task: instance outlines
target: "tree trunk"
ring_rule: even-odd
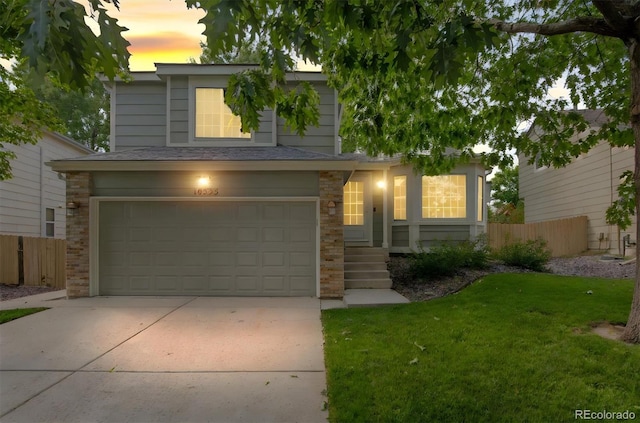
[[[635,144],[635,166],[634,171],[636,218],[636,242],[640,242],[640,130],[640,46],[637,40],[633,39],[628,43],[631,72],[631,101],[630,120],[634,134]],[[634,291],[631,309],[623,335],[623,340],[631,343],[640,344],[640,248],[636,248],[636,274]]]

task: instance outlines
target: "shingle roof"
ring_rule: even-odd
[[[61,161],[111,161],[115,162],[120,161],[341,161],[354,159],[341,155],[337,156],[310,151],[297,148],[282,146],[274,147],[153,147],[125,150],[67,159]]]

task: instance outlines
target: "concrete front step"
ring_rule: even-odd
[[[404,304],[409,303],[409,300],[398,293],[390,289],[347,289],[343,299],[344,305],[349,308],[356,307],[370,307],[397,304]]]
[[[377,247],[345,247],[345,255],[362,255],[377,254],[381,254],[388,257],[388,250],[383,248]]]
[[[376,279],[389,278],[389,274],[388,270],[351,270],[349,271],[345,270],[344,275],[344,279]]]
[[[392,285],[391,279],[387,278],[382,278],[380,279],[345,279],[345,289],[390,289]]]
[[[346,247],[345,252],[344,275],[346,289],[387,289],[391,288],[392,284],[389,273],[387,269],[388,251],[385,249],[373,247]]]
[[[368,270],[383,271],[387,271],[387,263],[378,261],[372,262],[350,262],[346,261],[344,266],[345,272],[352,271],[364,271]]]
[[[381,254],[357,254],[351,255],[345,254],[345,262],[388,262],[388,256]]]

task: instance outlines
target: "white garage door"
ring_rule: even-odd
[[[100,295],[199,295],[222,296],[316,296],[316,204],[312,201],[233,201],[101,201],[99,205],[98,280]]]

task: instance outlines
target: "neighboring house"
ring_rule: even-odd
[[[111,94],[111,153],[53,161],[51,167],[67,175],[68,201],[78,206],[68,225],[68,295],[72,297],[100,295],[214,295],[343,297],[345,286],[345,246],[378,247],[391,252],[409,252],[421,243],[427,248],[435,241],[467,239],[485,231],[486,217],[485,167],[478,163],[461,166],[450,175],[423,178],[398,160],[370,158],[356,154],[341,154],[339,131],[340,108],[335,91],[327,86],[325,75],[313,72],[298,72],[287,75],[289,85],[307,80],[317,88],[321,97],[319,127],[309,127],[304,138],[290,132],[272,110],[264,110],[259,130],[242,134],[239,121],[222,101],[229,76],[248,67],[234,65],[157,64],[157,71],[132,73],[132,81],[108,83]]]
[[[93,151],[67,137],[54,132],[44,131],[41,139],[37,144],[5,145],[6,150],[15,153],[16,158],[10,161],[13,177],[0,183],[0,234],[40,237],[65,238],[66,198],[66,187],[64,176],[50,169],[45,163],[50,161],[72,156],[85,156],[93,153]]]
[[[631,241],[635,242],[636,223],[619,234],[617,226],[606,224],[605,217],[606,209],[618,198],[617,191],[623,171],[634,169],[634,149],[613,147],[603,140],[587,153],[573,160],[570,164],[562,168],[551,168],[539,165],[535,162],[529,165],[527,156],[519,155],[519,190],[525,204],[525,223],[529,223],[581,216],[588,216],[588,249],[610,251],[614,253],[622,253],[623,248],[619,240],[630,233]],[[606,122],[606,117],[601,110],[580,110],[593,129]],[[534,123],[529,131],[529,135],[534,141],[539,134]]]

